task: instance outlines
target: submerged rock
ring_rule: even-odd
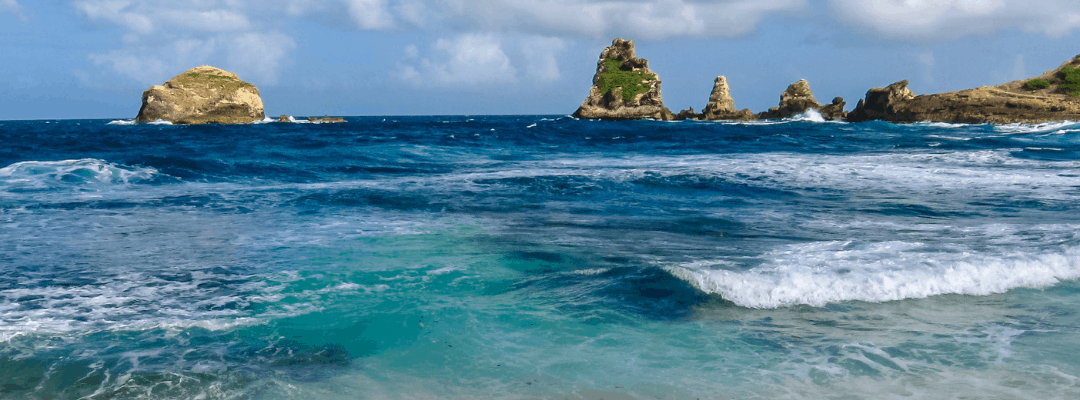
[[[347,121],[343,118],[339,117],[329,117],[325,116],[321,118],[313,117],[308,117],[307,120],[312,123],[320,124],[325,123],[343,123]]]
[[[199,66],[174,77],[160,86],[153,86],[144,92],[141,107],[136,120],[141,123],[162,120],[177,124],[193,124],[216,123],[224,124],[247,123],[263,120],[264,116],[263,103],[258,90],[254,85],[240,80],[236,74],[210,66]]]
[[[661,120],[673,120],[672,112],[663,105],[661,93],[661,82],[658,76],[649,69],[647,60],[636,58],[633,41],[620,39],[613,40],[612,45],[603,50],[597,63],[597,68],[589,94],[573,117],[585,119],[626,120],[651,118]]]
[[[907,88],[908,80],[897,82],[887,87],[870,89],[849,116],[848,120],[854,122],[873,120],[883,120],[893,122],[910,122],[929,121],[959,123],[1036,123],[1066,120],[1080,120],[1080,73],[1077,69],[1080,65],[1080,55],[1056,69],[1034,78],[1010,82],[996,86],[986,86],[958,91],[916,96]]]
[[[715,79],[709,102],[704,108],[702,113],[703,119],[710,120],[751,120],[756,118],[752,111],[748,109],[737,110],[733,99],[730,93],[730,89],[726,77],[721,75]]]

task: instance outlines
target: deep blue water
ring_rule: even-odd
[[[0,121],[0,398],[322,399],[563,398],[581,399],[1080,398],[1080,124],[1000,125],[825,123],[810,118],[754,123],[581,121],[562,116],[429,116],[421,117],[352,117],[347,124],[286,124],[183,126],[110,124],[110,120]]]

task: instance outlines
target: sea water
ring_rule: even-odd
[[[700,399],[1080,399],[1080,125],[1069,122],[1035,125],[831,123],[812,117],[752,122],[585,121],[562,116],[353,117],[345,124],[282,124],[178,126],[103,120],[0,121],[0,398],[171,399],[442,399],[447,398]]]

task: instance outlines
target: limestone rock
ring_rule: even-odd
[[[907,111],[903,109],[903,105],[916,97],[907,87],[910,81],[904,80],[892,84],[884,88],[873,88],[868,91],[865,99],[859,101],[853,111],[849,113],[848,120],[852,122],[859,122],[871,120],[892,120],[906,117]]]
[[[140,122],[151,122],[159,119],[178,124],[193,124],[216,123],[224,124],[249,123],[262,120],[264,116],[263,104],[258,89],[249,83],[240,80],[236,74],[209,66],[199,66],[174,77],[160,86],[152,86],[143,93],[142,104],[136,120]]]
[[[685,109],[680,111],[679,113],[675,115],[673,119],[678,121],[685,120],[699,120],[703,119],[703,115],[695,112],[692,106],[688,109]]]
[[[906,80],[892,84],[888,87],[871,89],[849,116],[849,121],[883,120],[893,122],[908,122],[929,121],[959,123],[1039,123],[1051,121],[1080,120],[1080,98],[1072,95],[1074,91],[1064,86],[1069,84],[1062,69],[1080,67],[1080,55],[1039,77],[1010,82],[996,86],[986,86],[958,91],[916,96],[908,89]],[[1047,87],[1038,90],[1029,87],[1025,84],[1032,79],[1042,79],[1048,83]]]
[[[792,84],[781,94],[779,107],[772,108],[768,111],[760,114],[759,118],[763,119],[772,118],[787,118],[797,114],[802,113],[810,109],[820,109],[821,106],[814,97],[809,84],[804,78]]]
[[[849,114],[843,110],[846,104],[846,103],[842,97],[835,97],[831,104],[823,106],[818,109],[822,116],[828,120],[846,120]]]
[[[602,51],[589,95],[574,114],[575,118],[614,120],[627,120],[651,118],[661,120],[672,120],[673,114],[663,105],[661,93],[661,82],[658,76],[649,69],[647,60],[635,57],[634,42],[619,38],[613,41],[611,46]]]
[[[718,76],[714,82],[714,86],[711,93],[709,102],[702,111],[702,119],[711,120],[748,120],[755,119],[754,115],[749,109],[737,110],[733,99],[730,93],[730,89],[725,76]]]

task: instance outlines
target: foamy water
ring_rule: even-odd
[[[1080,305],[1080,148],[1071,122],[1030,125],[827,123],[818,114],[781,120],[738,123],[703,121],[583,121],[557,116],[457,117],[351,117],[345,124],[154,125],[115,121],[5,121],[0,131],[0,216],[0,398],[718,398],[1073,398],[1077,393]]]

